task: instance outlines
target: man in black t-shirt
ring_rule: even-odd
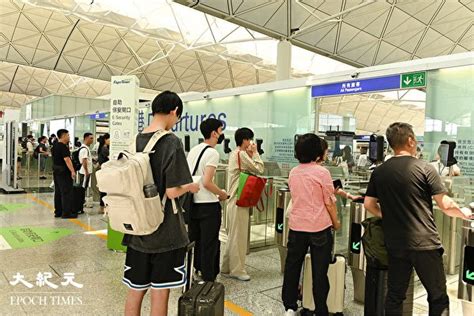
[[[154,152],[149,156],[154,179],[161,197],[166,194],[168,198],[164,210],[164,221],[154,233],[144,236],[124,235],[123,244],[127,246],[127,251],[124,272],[123,283],[129,287],[126,302],[125,315],[140,315],[143,298],[147,290],[151,288],[151,297],[152,315],[167,315],[169,294],[171,288],[183,287],[186,283],[186,271],[185,262],[186,247],[189,243],[188,235],[185,228],[183,215],[177,198],[188,192],[195,193],[199,191],[199,184],[193,183],[186,159],[182,144],[179,138],[173,134],[169,134],[162,137],[154,147]],[[164,91],[155,98],[152,104],[153,119],[149,127],[136,137],[136,151],[142,151],[155,132],[162,130],[170,130],[178,121],[183,111],[183,103],[177,94],[169,91]]]
[[[427,162],[416,158],[417,148],[417,142],[411,125],[397,122],[390,125],[386,132],[387,141],[396,153],[392,158],[374,170],[369,183],[364,204],[366,209],[371,213],[382,218],[382,222],[389,259],[388,278],[388,289],[385,306],[385,315],[402,315],[402,306],[412,272],[414,267],[421,281],[428,293],[429,309],[429,315],[449,315],[449,300],[446,289],[446,280],[442,258],[443,250],[440,238],[434,221],[432,197],[442,211],[449,216],[464,218],[471,216],[471,211],[466,208],[460,209],[454,201],[446,195],[446,191],[435,169]]]
[[[68,131],[64,129],[60,129],[57,133],[59,140],[53,147],[52,151],[53,161],[53,173],[55,192],[54,200],[55,208],[55,217],[70,218],[77,218],[77,214],[72,212],[72,204],[73,198],[72,194],[73,190],[73,179],[75,179],[75,170],[74,170],[70,155],[69,146],[70,137]]]

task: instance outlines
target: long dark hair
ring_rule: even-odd
[[[104,134],[103,136],[99,137],[98,141],[99,141],[98,153],[101,153],[102,148],[105,146],[105,143],[107,139],[110,139],[110,134],[108,133]]]

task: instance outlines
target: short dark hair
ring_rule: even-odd
[[[253,131],[248,128],[244,127],[239,129],[235,132],[235,141],[237,146],[241,146],[244,140],[252,140],[254,137],[254,135]]]
[[[27,139],[33,139],[34,138],[33,135],[27,135]]]
[[[65,134],[68,134],[69,132],[69,131],[65,129],[61,129],[57,131],[57,134],[59,139],[63,137],[62,136]]]
[[[323,153],[324,156],[324,152],[328,149],[329,146],[328,143],[324,138],[320,138],[321,145]]]
[[[93,136],[93,134],[89,132],[85,132],[87,133],[84,133],[83,138],[84,140],[90,136]]]
[[[37,140],[40,142],[44,141],[42,140],[46,140],[49,139],[45,136],[42,136]]]
[[[174,92],[168,91],[164,91],[156,96],[152,103],[152,111],[153,115],[158,114],[168,114],[177,108],[177,116],[180,117],[183,111],[183,105],[182,101],[178,95]]]
[[[209,118],[201,122],[200,126],[200,130],[205,139],[209,139],[210,138],[213,131],[217,131],[220,127],[223,127],[223,122],[217,119],[213,118]]]
[[[391,148],[395,150],[400,148],[407,144],[409,138],[417,139],[416,138],[411,124],[400,122],[395,122],[388,127],[386,131],[386,136],[389,144]]]
[[[312,133],[308,133],[299,137],[295,146],[296,157],[300,163],[309,163],[315,161],[319,158],[324,156],[324,152],[321,140],[318,136]]]

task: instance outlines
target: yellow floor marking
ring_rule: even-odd
[[[235,304],[230,301],[225,301],[224,304],[225,308],[235,313],[240,316],[253,316],[252,312],[249,312],[243,308]],[[104,240],[107,240],[107,234],[99,233],[90,226],[84,223],[77,219],[68,219],[70,222],[75,224],[80,227],[89,232],[94,232],[94,236],[95,235]],[[27,194],[26,196],[38,204],[43,206],[54,212],[54,206],[45,201],[38,198],[31,194]]]
[[[45,201],[38,198],[30,194],[27,194],[27,198],[28,198],[41,205],[47,208],[53,212],[54,212],[54,206]],[[92,232],[97,231],[87,224],[86,224],[77,219],[67,219],[72,223],[73,223],[87,231]],[[97,233],[99,234],[94,234],[103,240],[107,240],[107,235],[105,234]]]
[[[240,316],[252,316],[254,315],[250,312],[239,306],[235,304],[230,301],[225,301],[224,304],[225,308],[239,315]]]

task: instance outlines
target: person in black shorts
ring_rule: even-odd
[[[199,191],[199,184],[193,183],[186,159],[182,144],[179,138],[173,134],[169,134],[162,137],[156,144],[150,157],[153,176],[161,197],[166,194],[168,198],[164,210],[165,214],[164,221],[154,233],[144,236],[125,235],[122,244],[128,247],[125,262],[123,283],[129,287],[125,308],[125,316],[140,315],[143,298],[147,290],[151,288],[151,314],[156,315],[167,315],[169,294],[170,289],[184,286],[186,282],[185,254],[189,241],[184,222],[183,214],[177,199],[182,195],[188,192],[195,193]],[[170,130],[180,118],[183,111],[183,104],[177,94],[169,91],[164,91],[155,98],[152,104],[153,119],[150,125],[136,138],[136,151],[142,151],[155,132],[161,130]],[[172,199],[176,201],[174,210]]]
[[[427,162],[416,158],[417,150],[417,141],[411,125],[397,122],[390,125],[386,132],[387,140],[395,153],[393,157],[374,170],[368,186],[364,205],[369,212],[382,218],[385,242],[389,258],[388,277],[388,289],[385,306],[385,315],[402,315],[405,296],[409,283],[413,267],[428,293],[429,315],[449,315],[449,300],[446,287],[446,280],[442,258],[443,250],[440,238],[434,221],[432,197],[446,215],[454,217],[467,218],[472,215],[470,209],[466,208],[460,209],[454,201],[449,197],[435,168]]]

